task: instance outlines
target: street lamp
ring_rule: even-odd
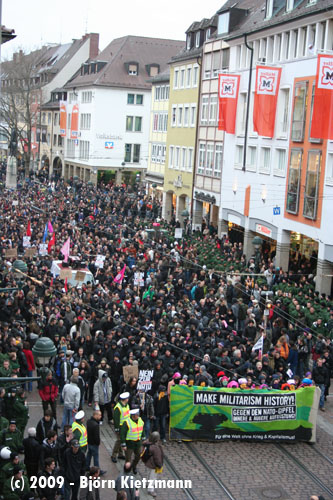
[[[255,249],[255,269],[256,273],[259,273],[260,271],[260,256],[261,252],[260,252],[263,242],[263,241],[259,236],[255,236],[252,241],[252,243]]]
[[[28,268],[27,264],[24,261],[20,260],[15,260],[12,266],[12,271],[14,274],[16,280],[17,280],[19,288],[21,288],[24,281],[25,281],[26,275]]]
[[[49,370],[46,366],[49,362],[51,357],[52,357],[58,352],[53,342],[50,338],[46,337],[40,337],[33,346],[32,351],[36,361],[37,366],[42,364],[42,367],[38,367],[38,371],[42,378],[44,381]]]

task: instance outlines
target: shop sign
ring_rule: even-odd
[[[195,195],[195,197],[197,200],[207,202],[214,205],[216,204],[216,200],[215,196],[212,196],[203,192],[197,192],[196,190]]]
[[[272,235],[272,230],[265,226],[260,224],[256,224],[256,232],[264,235],[268,237],[271,237]]]

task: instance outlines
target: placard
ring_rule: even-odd
[[[65,280],[67,277],[67,279],[71,279],[72,277],[72,269],[70,268],[60,269],[60,279]]]
[[[139,390],[143,390],[147,393],[152,387],[152,380],[154,372],[154,370],[140,370],[139,373],[139,378],[137,386],[138,391]]]
[[[12,206],[18,206],[18,200],[13,200],[12,202]]]
[[[96,259],[95,264],[96,267],[102,269],[104,266],[104,262],[106,257],[102,255],[97,255]]]
[[[127,383],[131,377],[135,377],[138,378],[138,365],[125,365],[127,366],[123,366],[123,377],[125,382]]]
[[[142,272],[137,272],[135,273],[134,274],[134,285],[137,286],[143,287],[145,283],[144,277],[144,273]]]
[[[5,257],[8,258],[16,258],[17,256],[17,248],[10,248],[5,250]]]
[[[31,237],[29,236],[23,236],[23,247],[26,248],[30,247],[31,245]]]
[[[46,256],[48,253],[48,245],[46,243],[43,243],[39,244],[39,255],[44,256]]]
[[[79,282],[83,282],[85,279],[86,273],[85,273],[82,271],[77,271],[75,276],[75,280]]]
[[[181,228],[175,228],[175,236],[174,234],[175,239],[181,239],[182,237],[183,229]]]
[[[25,251],[25,256],[28,257],[33,257],[37,252],[37,248],[35,247],[27,247]]]

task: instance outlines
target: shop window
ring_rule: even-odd
[[[306,179],[304,200],[303,213],[304,217],[312,219],[316,219],[317,214],[319,181],[320,171],[321,155],[321,151],[317,150],[315,151],[309,151],[308,156],[307,170]]]
[[[302,158],[303,151],[298,149],[292,149],[291,152],[290,157],[289,176],[288,180],[287,201],[286,209],[288,213],[296,214],[298,213],[299,199],[300,181]]]
[[[306,115],[307,104],[307,100],[308,82],[300,82],[295,84],[294,108],[293,112],[292,129],[292,133],[291,137],[292,141],[297,142],[303,142],[304,138],[304,134]]]

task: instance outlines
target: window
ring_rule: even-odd
[[[60,125],[59,124],[59,113],[54,113],[54,126]]]
[[[206,175],[211,176],[212,176],[213,169],[214,155],[214,144],[210,143],[207,144],[206,161]]]
[[[191,105],[191,110],[190,125],[191,127],[195,127],[196,123],[196,105]]]
[[[277,110],[277,130],[276,134],[278,138],[288,138],[289,116],[289,104],[290,88],[284,88],[280,89],[279,96],[279,100]]]
[[[186,85],[188,88],[191,87],[192,68],[193,67],[189,67],[187,68],[186,79]]]
[[[204,95],[205,96],[202,96],[201,115],[201,123],[206,123],[208,119],[208,109],[209,97],[208,95]]]
[[[70,158],[75,158],[75,140],[73,139],[67,139],[67,157]]]
[[[52,124],[51,123],[51,113],[48,113],[48,125]]]
[[[294,108],[293,113],[292,128],[291,139],[295,142],[303,142],[304,138],[304,133],[306,116],[307,98],[308,82],[300,82],[296,83],[295,87]]]
[[[143,105],[143,94],[136,94],[136,105]]]
[[[218,99],[217,95],[212,95],[210,96],[209,113],[209,122],[210,124],[214,124],[216,123],[217,115],[217,105]]]
[[[198,31],[195,35],[195,47],[198,48],[200,47],[200,31]]]
[[[57,136],[55,133],[53,136],[53,144],[56,145],[57,137]]]
[[[136,64],[129,64],[128,69],[128,74],[132,76],[134,76],[138,75],[138,65]]]
[[[194,152],[193,148],[188,148],[187,163],[187,169],[190,171],[192,171],[193,165],[193,156]]]
[[[274,165],[274,174],[279,175],[284,175],[285,173],[286,160],[287,158],[286,150],[284,149],[277,148],[276,151],[276,159]]]
[[[160,89],[160,100],[163,100],[164,102],[165,98],[165,86],[161,86]]]
[[[69,104],[77,102],[77,99],[78,95],[74,92],[70,92],[69,95]]]
[[[247,169],[250,170],[254,171],[256,170],[257,154],[257,147],[255,146],[248,146],[247,155]]]
[[[132,131],[133,129],[134,117],[132,116],[127,116],[126,119],[126,131]]]
[[[151,161],[155,163],[156,161],[156,156],[157,156],[156,154],[157,146],[156,144],[152,144],[151,157]]]
[[[211,28],[208,28],[206,31],[205,35],[205,39],[206,41],[209,40],[209,39],[211,35]]]
[[[162,152],[161,163],[165,164],[166,152],[166,146],[162,146]]]
[[[283,48],[282,59],[287,60],[288,60],[289,54],[290,35],[287,31],[284,35]]]
[[[206,144],[201,142],[199,145],[198,165],[198,174],[203,174],[204,172],[205,164]]]
[[[243,152],[244,148],[243,145],[236,145],[235,156],[235,167],[242,167],[243,163]]]
[[[158,85],[156,88],[155,86],[155,101],[159,101],[160,99],[160,93],[161,89]]]
[[[58,135],[58,146],[63,146],[63,137],[60,135]]]
[[[158,131],[158,115],[159,117],[158,113],[154,113],[153,116],[153,131],[156,132]]]
[[[238,117],[237,122],[237,135],[241,135],[245,133],[246,110],[247,106],[247,93],[242,91],[239,95]]]
[[[178,107],[178,119],[177,121],[178,127],[182,127],[183,115],[183,108],[180,104]]]
[[[221,177],[222,167],[222,161],[223,145],[221,144],[216,144],[215,147],[215,152],[214,171],[214,177]]]
[[[82,113],[80,116],[80,129],[85,130],[90,130],[91,126],[91,114],[86,113]]]
[[[181,69],[180,72],[180,88],[184,88],[185,80],[185,69]]]
[[[315,85],[314,83],[312,87],[311,106],[310,118],[309,131],[309,141],[313,143],[321,143],[323,139],[319,138],[311,138],[311,131],[312,121],[313,109],[315,90]]]
[[[292,10],[294,6],[294,0],[286,0],[286,11],[288,12]]]
[[[135,102],[135,94],[128,94],[127,97],[127,104],[134,104]]]
[[[168,86],[167,84],[165,87],[165,100],[169,100],[170,88],[169,84]]]
[[[180,153],[180,147],[176,146],[178,147],[175,147],[175,166],[174,164],[175,169],[179,169]]]
[[[175,147],[171,146],[169,148],[169,168],[173,168],[174,166],[174,148]]]
[[[174,86],[173,84],[174,89],[177,89],[178,88],[179,76],[179,71],[180,70],[176,69],[174,71]]]
[[[199,68],[198,66],[194,66],[193,69],[193,78],[192,83],[193,87],[197,87],[198,83],[198,76]]]
[[[230,53],[230,49],[228,48],[224,49],[222,49],[222,70],[227,70],[229,69]]]
[[[186,46],[187,50],[190,50],[191,48],[191,36],[190,32],[187,36],[186,42]]]
[[[302,150],[298,149],[292,149],[291,152],[290,157],[289,176],[288,180],[287,197],[287,203],[286,208],[287,212],[294,214],[298,214],[299,199],[300,183],[300,179],[302,159]]]
[[[217,52],[213,52],[212,63],[212,77],[214,78],[218,77],[218,73],[220,68],[220,51],[215,51]]]
[[[333,153],[328,153],[327,157],[326,168],[326,183],[332,185],[333,185]]]
[[[321,162],[321,153],[320,149],[315,151],[309,151],[308,158],[306,178],[304,200],[303,213],[304,217],[309,218],[314,220],[317,216],[318,198],[319,181]]]
[[[91,103],[92,101],[92,91],[83,91],[82,94],[81,99],[82,103]]]
[[[140,161],[140,151],[141,145],[139,144],[125,144],[125,156],[124,161],[127,163],[139,163]]]
[[[136,116],[135,118],[135,122],[134,131],[137,132],[141,132],[142,128],[142,117],[140,117]]]
[[[326,21],[325,21],[321,23],[320,23],[319,27],[320,27],[321,36],[319,39],[319,49],[324,50],[325,48],[326,30]]]
[[[293,36],[293,58],[297,58],[298,44],[298,30],[295,30],[292,32]]]
[[[206,78],[206,79],[211,77],[212,58],[212,54],[211,53],[207,53],[205,56],[204,63],[205,70],[204,71],[204,78]]]
[[[229,32],[229,20],[230,14],[229,12],[225,12],[225,13],[220,14],[218,20],[218,34],[225,34]]]
[[[177,106],[175,105],[172,106],[172,111],[171,126],[175,127],[176,125],[176,120]]]
[[[270,148],[266,147],[262,147],[260,153],[260,165],[259,169],[261,172],[268,173],[270,172],[270,155],[271,151]]]
[[[184,107],[184,127],[188,127],[189,125],[189,107],[190,106],[186,105]]]
[[[89,141],[81,141],[80,139],[79,144],[79,158],[82,160],[89,160],[89,148],[90,144]]]
[[[181,156],[181,169],[184,170],[186,169],[186,148],[183,147],[182,149]]]

